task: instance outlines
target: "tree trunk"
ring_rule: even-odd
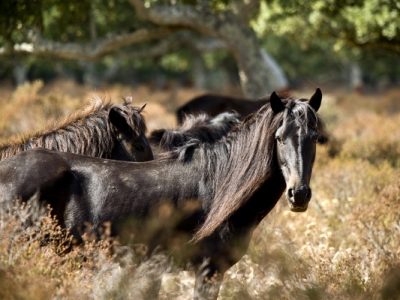
[[[92,61],[84,61],[86,62],[82,62],[84,71],[83,80],[84,83],[89,85],[90,86],[95,87],[99,87],[100,85],[100,80],[96,70],[96,66],[94,62]],[[89,21],[90,37],[91,43],[94,44],[96,42],[97,38],[97,29],[95,20],[93,2],[91,4],[91,8],[89,16],[90,17]]]
[[[363,86],[362,71],[358,63],[352,62],[350,65],[350,85],[353,90],[359,92],[361,92]]]
[[[245,23],[235,15],[228,12],[214,13],[206,6],[174,5],[156,5],[148,7],[140,0],[129,0],[135,9],[138,16],[160,26],[180,26],[192,29],[202,34],[218,38],[224,42],[228,50],[234,57],[238,66],[242,89],[245,95],[250,98],[256,98],[264,96],[274,90],[279,90],[287,88],[288,83],[283,72],[277,63],[272,60],[261,47],[255,33],[249,25]]]
[[[261,53],[269,71],[268,75],[271,83],[271,86],[276,88],[276,90],[284,90],[288,88],[289,84],[287,79],[283,71],[277,62],[267,53],[265,49],[261,49]]]
[[[13,73],[14,81],[17,86],[21,85],[27,81],[27,77],[29,69],[29,67],[27,63],[22,62],[18,62],[14,65],[13,69]]]
[[[203,58],[199,52],[194,51],[194,55],[192,59],[193,60],[192,69],[192,78],[193,84],[196,89],[204,89],[206,86],[206,73]]]
[[[233,54],[238,65],[241,84],[245,96],[256,99],[265,96],[275,90],[282,90],[288,88],[288,82],[281,68],[271,56],[259,45],[257,40],[253,36],[244,34],[241,36],[229,36],[227,42],[229,49]]]

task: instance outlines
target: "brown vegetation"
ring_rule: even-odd
[[[226,274],[220,295],[220,299],[398,299],[400,294],[400,169],[400,106],[397,101],[400,91],[394,90],[382,95],[363,96],[338,92],[324,96],[321,113],[331,134],[330,144],[319,147],[312,181],[313,195],[308,211],[302,214],[291,213],[288,209],[285,200],[281,201],[256,230],[248,254]],[[163,256],[157,253],[149,260],[143,260],[140,249],[121,246],[108,239],[96,244],[88,238],[83,245],[69,249],[71,239],[46,216],[35,221],[28,220],[33,207],[17,208],[12,214],[0,214],[0,299],[48,299],[53,298],[78,299],[151,298],[152,287],[146,286],[146,276],[159,276],[160,270],[171,263]],[[91,94],[88,88],[64,82],[44,87],[40,81],[19,87],[16,91],[1,90],[0,139],[5,141],[13,134],[42,128],[45,123],[83,106]],[[158,92],[142,87],[135,89],[124,86],[111,86],[98,93],[117,101],[127,95],[132,95],[136,105],[147,102],[146,116],[150,129],[174,126],[173,108],[201,91],[186,90]],[[164,277],[163,281],[161,299],[190,299],[193,281],[186,271]],[[26,222],[32,222],[34,226],[26,227]]]

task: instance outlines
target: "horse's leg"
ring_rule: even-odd
[[[219,291],[223,276],[219,271],[215,264],[213,264],[208,258],[200,265],[197,271],[196,275],[194,293],[194,300],[206,300],[217,299]]]

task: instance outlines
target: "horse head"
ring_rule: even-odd
[[[146,127],[143,117],[141,114],[145,106],[144,104],[140,109],[131,105],[131,102],[126,102],[122,105],[113,105],[109,111],[109,121],[116,138],[113,151],[113,157],[121,160],[142,161],[153,160],[153,154],[149,143],[145,135]]]
[[[316,113],[320,106],[322,98],[321,90],[318,88],[308,101],[294,100],[282,100],[274,91],[270,98],[271,107],[274,113],[282,113],[282,121],[275,134],[277,161],[286,183],[286,196],[291,210],[297,212],[302,212],[306,210],[312,194],[310,186],[310,180],[316,153],[316,144],[319,138],[319,119]]]

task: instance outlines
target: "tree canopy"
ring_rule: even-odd
[[[379,72],[390,67],[394,68],[393,60],[397,61],[400,51],[400,2],[393,0],[301,0],[297,1],[275,0],[249,1],[229,0],[108,0],[73,0],[69,1],[53,0],[12,0],[0,2],[0,64],[8,60],[21,61],[20,53],[41,61],[56,58],[79,61],[95,61],[104,65],[117,65],[124,68],[129,60],[136,65],[149,66],[149,62],[161,63],[167,69],[184,71],[197,65],[196,61],[201,60],[207,68],[212,60],[215,67],[227,55],[221,55],[221,50],[231,57],[230,64],[234,63],[244,91],[249,96],[260,96],[271,90],[287,86],[286,74],[292,80],[308,74],[323,72],[328,68],[337,69],[335,75],[343,71],[336,66],[353,60],[360,64],[373,64],[374,51],[378,51],[381,60],[376,68]],[[110,56],[115,58],[110,64]],[[373,70],[375,66],[367,68]]]
[[[261,12],[255,26],[262,32],[272,32],[276,34],[289,36],[301,44],[310,43],[320,40],[329,40],[334,42],[337,49],[347,46],[366,47],[383,48],[400,54],[400,2],[395,0],[309,0],[290,1],[276,0],[266,0],[262,3]]]

